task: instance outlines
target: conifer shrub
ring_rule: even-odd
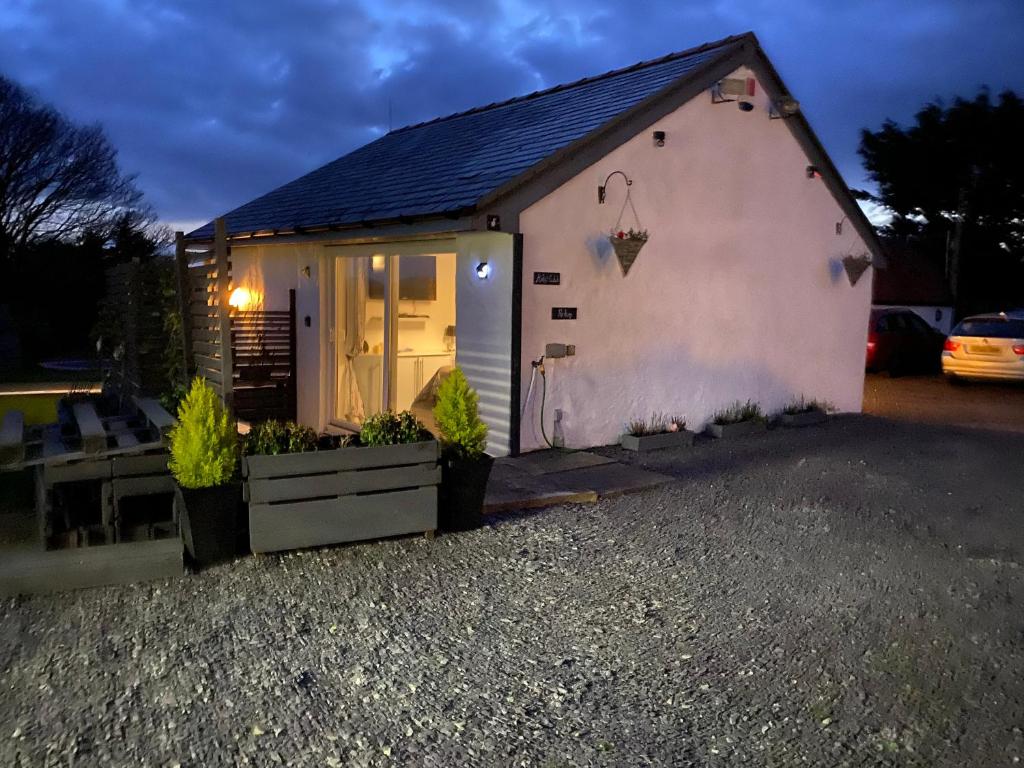
[[[478,408],[479,397],[469,384],[461,368],[455,367],[451,373],[438,387],[437,402],[433,412],[441,434],[441,439],[445,451],[465,459],[474,459],[479,457],[485,452],[488,429],[479,417]]]
[[[169,469],[182,488],[195,489],[213,487],[228,483],[234,475],[238,458],[238,441],[236,424],[216,393],[203,378],[197,376],[177,411],[178,423],[171,429]]]

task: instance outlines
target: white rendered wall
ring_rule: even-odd
[[[850,225],[837,237],[834,225],[845,216],[821,179],[807,179],[808,160],[783,120],[768,120],[766,98],[758,83],[754,112],[744,113],[733,104],[711,105],[709,96],[701,94],[523,212],[519,226],[524,235],[522,389],[525,398],[531,371],[529,361],[543,353],[545,341],[576,344],[576,356],[549,362],[547,413],[549,436],[554,408],[562,409],[566,446],[586,447],[616,442],[627,419],[658,411],[685,416],[690,428],[701,429],[715,411],[737,400],[753,399],[772,412],[798,396],[828,400],[845,412],[861,410],[866,332],[871,300],[871,272],[852,288],[838,260],[844,253],[862,254],[868,249]],[[614,225],[627,190],[620,176],[610,181],[607,204],[597,205],[597,186],[615,169],[633,178],[632,197],[650,240],[625,278],[606,236]],[[543,447],[538,426],[539,386],[535,390],[522,424],[522,451]],[[533,286],[533,271],[560,271],[560,286]],[[579,320],[551,320],[552,306],[578,306]],[[652,130],[666,131],[666,146],[653,147]],[[622,227],[636,226],[627,210]]]

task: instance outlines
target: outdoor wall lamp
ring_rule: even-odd
[[[627,177],[624,172],[616,170],[609,174],[606,178],[603,184],[598,186],[598,200],[599,204],[604,204],[606,199],[606,188],[611,178],[616,175],[621,175],[625,180],[627,187],[632,185],[632,180]]]
[[[806,172],[806,177],[809,179],[821,178],[821,171],[817,166],[813,165],[808,165],[805,170]]]
[[[743,112],[750,112],[754,110],[754,105],[747,101],[738,101],[738,108]]]
[[[665,147],[666,133],[665,131],[655,131],[652,133],[654,146],[659,147]]]
[[[491,273],[491,268],[488,262],[484,261],[477,264],[476,269],[476,274],[478,278],[482,280],[488,278]]]
[[[244,287],[237,287],[231,292],[229,299],[229,306],[241,311],[247,308],[252,302],[252,294],[250,290]]]

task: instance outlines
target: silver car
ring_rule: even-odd
[[[1001,313],[997,314],[967,317],[955,327],[945,342],[941,358],[943,373],[952,380],[962,378],[1024,381],[1024,318],[1012,314]]]

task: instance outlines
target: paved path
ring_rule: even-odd
[[[864,412],[898,420],[1024,432],[1024,385],[988,383],[966,383],[962,385],[952,385],[940,376],[908,376],[893,379],[884,374],[868,374],[865,381],[864,400]]]
[[[622,464],[612,459],[587,451],[559,451],[549,450],[530,453],[516,458],[507,458],[496,461],[489,483],[485,503],[485,512],[491,513],[505,510],[539,508],[565,503],[595,502],[599,499],[635,492],[661,485],[671,480],[668,476],[648,471],[636,466]]]

